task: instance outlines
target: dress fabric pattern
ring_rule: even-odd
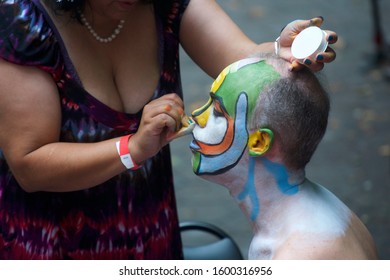
[[[21,189],[11,172],[0,149],[0,259],[182,259],[182,249],[174,191],[169,146],[166,146],[154,157],[146,161],[141,169],[134,171],[126,171],[102,184],[86,190],[64,193],[41,192],[27,193]],[[56,28],[39,0],[0,1],[0,58],[13,63],[37,67],[51,74],[57,84],[60,96],[62,113],[62,123],[60,141],[84,143],[100,141],[132,133],[137,130],[142,112],[135,114],[128,114],[115,111],[96,99],[84,89],[66,50],[63,42]],[[179,44],[178,33],[181,17],[190,0],[166,0],[156,2],[154,6],[158,32],[161,74],[159,83],[153,98],[172,92],[182,95],[179,64]]]

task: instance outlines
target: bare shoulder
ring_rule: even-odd
[[[33,91],[37,88],[39,92],[41,89],[50,89],[52,90],[56,88],[56,85],[50,74],[47,73],[41,70],[36,67],[30,66],[24,66],[13,63],[0,59],[0,87],[3,92],[7,90],[17,91],[20,89],[24,89],[24,87],[31,86],[29,91]]]
[[[305,183],[304,188],[300,194],[291,205],[294,211],[288,211],[287,228],[283,236],[284,238],[275,249],[273,256],[276,259],[324,259],[328,260],[341,259],[376,259],[377,257],[375,245],[372,237],[365,225],[362,222],[345,204],[332,193],[325,188],[315,183],[309,181]]]
[[[337,259],[336,257],[340,251],[339,246],[333,241],[325,241],[317,238],[311,234],[304,234],[296,233],[291,236],[283,243],[279,247],[275,252],[273,259],[290,260],[309,260],[332,259]]]
[[[33,66],[23,66],[11,63],[4,60],[0,59],[0,126],[2,129],[0,132],[0,146],[2,147],[4,154],[8,154],[8,160],[11,165],[13,158],[17,158],[21,153],[32,150],[31,144],[46,143],[58,137],[60,121],[60,105],[58,91],[55,83],[50,74]]]
[[[334,238],[323,238],[317,234],[307,233],[296,233],[290,236],[275,252],[273,259],[298,260],[361,260],[378,259],[375,245],[370,234],[364,227],[351,225],[344,235]]]
[[[30,114],[27,119],[29,119],[45,108],[51,110],[59,104],[58,97],[58,92],[56,84],[49,73],[32,66],[24,66],[8,62],[4,60],[0,59],[0,106],[2,112],[8,115],[7,122],[11,119],[9,114],[15,114],[21,116],[24,114]]]

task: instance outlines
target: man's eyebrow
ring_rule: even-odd
[[[219,102],[219,103],[223,104],[223,101],[221,96],[219,96],[212,92],[210,92],[210,98]]]

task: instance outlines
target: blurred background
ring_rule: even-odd
[[[308,19],[321,15],[325,20],[322,28],[337,31],[340,41],[333,47],[338,52],[336,61],[326,66],[321,73],[330,92],[332,104],[327,132],[307,169],[307,177],[327,187],[351,208],[364,222],[374,237],[381,259],[390,259],[390,206],[388,202],[390,195],[390,47],[390,0],[340,0],[334,1],[312,0],[296,0],[292,1],[278,0],[219,0],[218,2],[247,35],[257,42],[274,41],[283,26],[295,19]],[[195,176],[191,168],[191,153],[188,147],[191,137],[187,136],[171,143],[178,208],[180,221],[196,220],[213,224],[227,232],[237,243],[245,259],[252,234],[247,220],[229,194],[223,187],[210,183]],[[182,51],[181,56],[181,67],[186,108],[187,114],[207,101],[212,79],[205,75]],[[375,3],[379,8],[379,17],[374,12]]]

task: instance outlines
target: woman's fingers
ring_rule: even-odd
[[[161,133],[162,129],[166,127],[173,131],[180,129],[181,125],[181,117],[184,113],[183,104],[182,100],[176,95],[170,95],[166,95],[158,99],[154,100],[145,106],[144,111],[143,119],[143,123],[150,126],[155,127],[156,131],[155,132]]]
[[[177,131],[180,127],[181,117],[184,111],[183,107],[183,103],[179,96],[175,94],[168,94],[157,99],[153,100],[144,106],[141,121],[138,130],[132,138],[131,144],[133,149],[137,150],[137,159],[141,161],[145,160],[151,156],[155,155],[160,149],[168,143],[167,136],[170,131]]]
[[[329,44],[333,44],[337,42],[338,38],[338,36],[336,32],[329,30],[324,30],[327,34],[326,38]]]
[[[336,53],[332,48],[328,47],[325,52],[319,53],[316,58],[317,63],[318,62],[329,63],[335,60],[336,58]]]
[[[308,27],[313,26],[320,27],[324,20],[321,16],[306,20],[296,20],[288,24],[283,30],[281,34],[280,41],[280,50],[279,55],[283,58],[291,63],[289,67],[289,71],[298,71],[304,67],[308,67],[310,69],[315,72],[319,71],[323,69],[325,63],[329,63],[335,60],[336,54],[334,50],[330,47],[327,48],[326,51],[318,54],[314,57],[309,58],[309,57],[299,61],[292,56],[291,51],[291,46],[295,38],[300,32]],[[333,44],[337,42],[338,36],[336,32],[329,30],[324,30],[326,33],[326,39],[329,44]]]

